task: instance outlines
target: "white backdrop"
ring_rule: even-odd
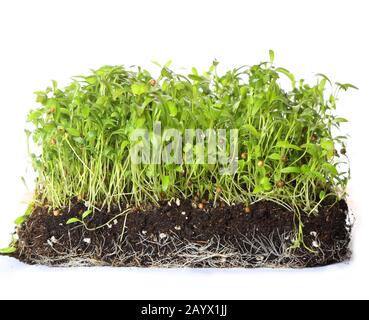
[[[0,298],[194,298],[244,299],[251,298],[369,298],[368,251],[369,238],[367,200],[368,171],[367,166],[367,127],[369,82],[366,77],[369,71],[367,59],[369,55],[367,33],[369,29],[368,1],[352,0],[267,1],[203,0],[165,1],[69,0],[0,1],[0,151],[0,247],[7,246],[14,218],[22,214],[25,208],[20,202],[26,191],[19,177],[29,175],[24,132],[26,113],[35,106],[33,92],[46,87],[52,78],[66,84],[70,77],[107,64],[141,65],[155,71],[151,59],[163,62],[173,58],[174,68],[195,66],[205,70],[216,57],[224,68],[256,63],[268,58],[268,49],[274,49],[276,56],[275,62],[308,79],[318,72],[324,73],[339,82],[351,82],[361,89],[341,95],[339,112],[351,120],[351,124],[344,128],[351,134],[351,143],[348,149],[352,164],[353,177],[350,186],[350,205],[357,217],[354,246],[355,257],[351,263],[311,270],[152,270],[95,268],[67,270],[25,266],[9,258],[0,257]]]

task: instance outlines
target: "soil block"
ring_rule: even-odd
[[[350,229],[348,208],[344,200],[333,203],[326,202],[321,206],[318,213],[309,217],[302,213],[304,244],[297,248],[293,248],[297,232],[298,222],[295,214],[284,207],[273,202],[261,201],[252,205],[249,211],[241,204],[229,206],[224,204],[214,205],[210,203],[205,204],[199,208],[190,200],[178,200],[143,209],[137,208],[124,215],[120,214],[124,209],[117,207],[108,212],[96,212],[85,219],[86,225],[65,223],[72,217],[80,217],[86,209],[83,203],[77,202],[70,207],[63,210],[56,216],[45,207],[36,208],[30,217],[17,231],[18,237],[17,251],[13,256],[26,263],[68,267],[77,266],[157,267],[211,267],[222,268],[239,267],[243,268],[266,267],[290,267],[294,268],[320,266],[344,261],[350,258]]]

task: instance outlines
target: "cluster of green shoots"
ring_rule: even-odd
[[[317,75],[316,83],[312,85],[302,80],[296,80],[291,72],[273,65],[274,53],[270,51],[270,61],[249,67],[241,67],[218,75],[216,60],[207,72],[199,73],[194,67],[189,75],[179,74],[170,69],[170,63],[160,67],[160,76],[156,79],[147,71],[140,68],[128,69],[121,66],[106,66],[88,75],[74,78],[72,84],[61,90],[55,82],[43,92],[37,92],[37,102],[41,105],[29,114],[28,121],[34,125],[34,130],[27,132],[37,146],[31,155],[34,168],[37,173],[37,202],[55,209],[64,207],[76,198],[98,208],[111,208],[115,206],[155,204],[177,198],[205,199],[213,203],[221,201],[229,204],[242,202],[247,206],[256,201],[267,200],[278,202],[299,213],[314,214],[323,200],[332,195],[338,199],[344,195],[349,175],[345,148],[345,136],[333,136],[333,129],[347,120],[335,116],[338,91],[354,87],[348,84],[334,84],[324,75]],[[222,175],[219,164],[163,164],[133,163],[130,156],[131,144],[130,133],[137,128],[145,128],[152,134],[153,123],[161,121],[162,128],[174,128],[182,132],[187,128],[204,129],[239,129],[238,171],[230,175]],[[283,76],[291,82],[291,90],[283,89],[280,81]]]

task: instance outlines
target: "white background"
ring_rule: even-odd
[[[351,124],[345,128],[352,135],[349,149],[353,176],[350,186],[350,205],[357,217],[354,246],[355,257],[351,263],[311,270],[151,270],[101,268],[65,270],[26,266],[6,257],[0,257],[0,298],[144,298],[148,299],[173,298],[191,299],[304,298],[369,298],[368,247],[368,186],[367,136],[369,99],[367,30],[369,30],[367,1],[312,0],[306,1],[246,1],[188,0],[182,1],[46,0],[0,1],[0,243],[0,247],[6,246],[13,226],[12,220],[23,213],[25,206],[19,203],[26,191],[19,177],[30,175],[26,172],[27,162],[24,131],[26,113],[35,106],[33,92],[46,87],[52,78],[66,84],[70,76],[81,74],[105,64],[137,64],[155,70],[149,61],[156,60],[163,62],[174,59],[174,68],[195,66],[203,70],[216,58],[226,67],[257,63],[268,58],[268,49],[274,49],[277,63],[308,79],[318,72],[325,73],[336,81],[353,83],[361,89],[341,95],[339,112],[350,119]]]

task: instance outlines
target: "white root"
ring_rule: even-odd
[[[158,235],[160,237],[151,237],[141,232],[136,243],[131,243],[126,240],[116,242],[108,247],[112,248],[107,252],[105,238],[82,252],[79,244],[73,246],[71,239],[63,246],[59,243],[53,244],[49,250],[58,253],[49,256],[45,256],[33,251],[32,248],[27,248],[25,243],[20,243],[20,250],[25,257],[29,251],[28,261],[33,263],[54,266],[66,267],[85,266],[146,267],[160,267],[165,268],[178,267],[243,268],[268,267],[275,268],[299,268],[316,264],[323,264],[327,261],[333,261],[337,262],[347,260],[350,254],[347,249],[349,240],[337,241],[334,246],[329,248],[319,242],[319,253],[312,253],[306,250],[290,251],[290,239],[294,238],[294,233],[280,233],[276,231],[268,237],[257,235],[256,232],[247,236],[237,236],[227,241],[216,236],[207,241],[183,241],[175,233]],[[80,243],[86,243],[86,237],[82,235]]]

